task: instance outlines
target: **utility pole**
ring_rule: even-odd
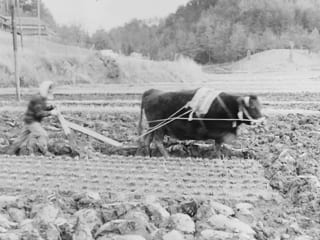
[[[15,75],[16,89],[16,96],[18,101],[22,100],[21,99],[20,84],[20,76],[19,70],[20,72],[19,65],[18,53],[17,40],[17,31],[16,27],[15,10],[15,4],[12,0],[10,8],[11,10],[11,18],[12,30],[13,42],[14,60]]]
[[[21,23],[20,8],[20,0],[15,0],[15,4],[17,8],[17,14],[19,27],[19,31],[21,44],[21,49],[23,49],[23,38],[22,27]]]
[[[9,14],[7,15],[9,15],[10,9],[8,0],[5,0],[5,15]]]
[[[38,19],[38,34],[39,42],[40,44],[41,36],[41,26],[40,11],[40,0],[37,0],[37,5]]]

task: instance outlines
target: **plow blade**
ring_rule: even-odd
[[[83,127],[77,124],[70,122],[66,120],[64,120],[68,127],[76,131],[83,133],[92,137],[103,142],[111,145],[117,147],[122,147],[123,144],[117,141],[102,135],[96,132],[89,129]]]

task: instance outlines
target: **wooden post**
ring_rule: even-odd
[[[251,49],[248,49],[247,52],[247,60],[250,60],[251,58]]]
[[[16,96],[18,101],[22,100],[21,99],[20,86],[19,61],[18,56],[17,37],[16,23],[15,14],[15,6],[13,2],[10,7],[11,9],[11,18],[13,41],[14,60],[15,75],[16,89]]]
[[[38,34],[39,42],[40,44],[41,36],[41,24],[40,9],[40,0],[37,0],[37,5],[38,19]]]
[[[9,4],[8,0],[5,0],[5,14],[6,16],[8,13],[8,16],[10,11]]]
[[[293,54],[294,42],[292,41],[289,42],[290,46],[289,61],[292,62],[293,62]]]
[[[15,4],[17,7],[17,14],[19,27],[20,41],[21,45],[21,49],[23,49],[23,38],[22,27],[21,23],[20,10],[20,2],[19,0],[15,0]]]

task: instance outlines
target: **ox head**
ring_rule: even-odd
[[[245,120],[250,120],[244,122],[248,124],[257,123],[263,123],[265,119],[262,114],[261,111],[261,104],[256,95],[248,95],[250,96],[240,97],[238,98],[239,108],[238,118]]]

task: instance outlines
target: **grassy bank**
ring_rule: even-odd
[[[21,48],[19,38],[19,49],[21,77],[21,84],[23,87],[36,86],[43,80],[52,80],[60,85],[87,84],[129,83],[137,84],[142,83],[175,82],[198,82],[204,80],[204,75],[201,67],[191,60],[183,58],[174,62],[166,61],[159,62],[120,55],[108,56],[96,51],[72,46],[63,45],[49,41],[45,39],[40,40],[35,37],[25,37],[23,40],[23,48]],[[11,34],[4,32],[0,32],[0,87],[12,87],[14,84],[14,73],[12,43]]]

